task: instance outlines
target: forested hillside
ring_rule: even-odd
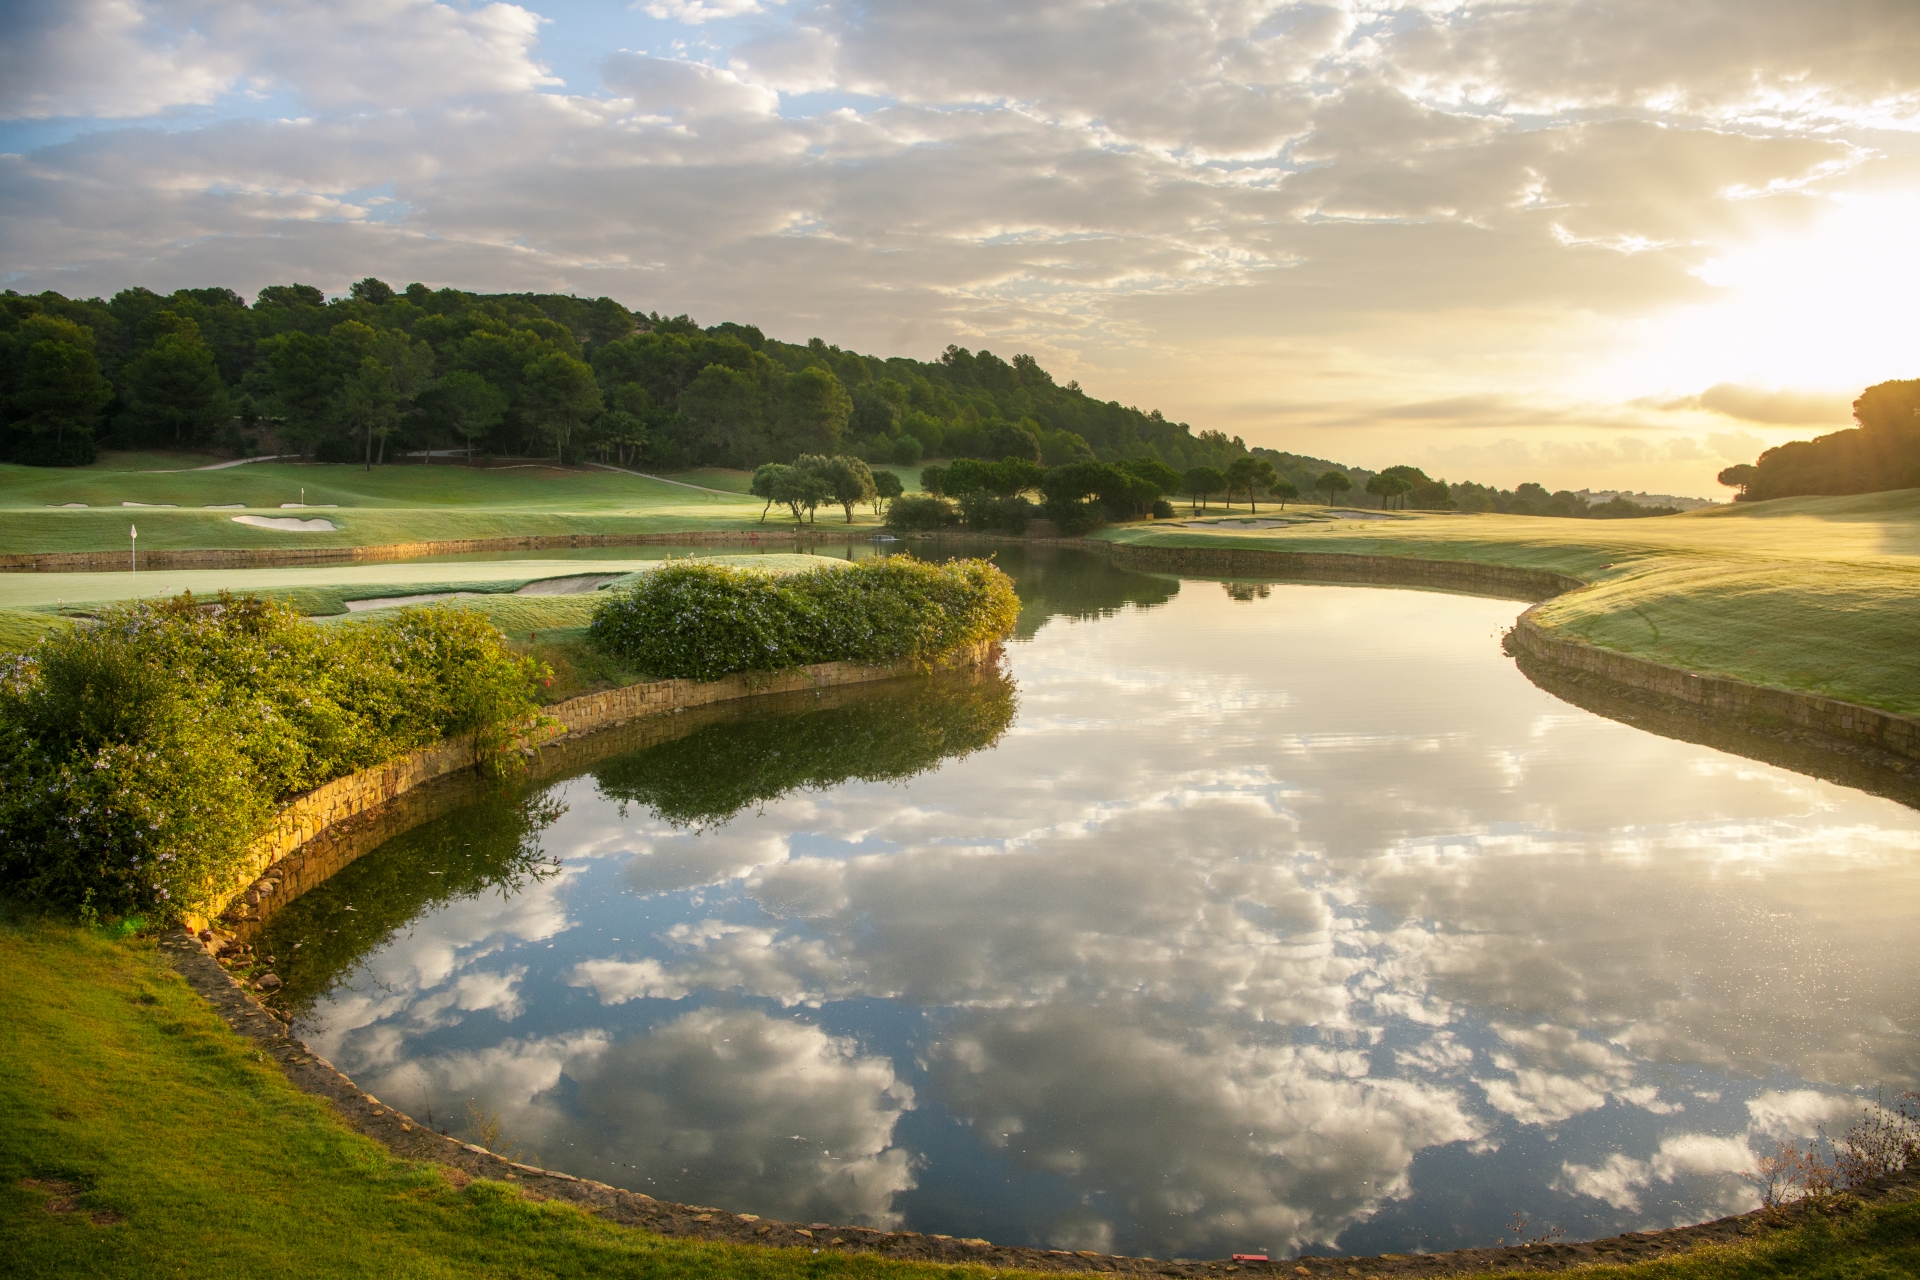
[[[871,461],[913,464],[925,456],[1031,459],[1052,466],[1083,459],[1156,458],[1176,468],[1226,466],[1247,453],[1241,442],[1060,385],[1032,358],[950,347],[936,362],[864,356],[815,340],[803,346],[769,340],[755,326],[636,314],[612,299],[530,294],[482,295],[415,284],[400,292],[369,278],[332,302],[311,285],[264,288],[252,304],[224,288],[188,289],[164,296],[136,287],[107,300],[7,294],[0,301],[0,458],[42,465],[84,465],[99,448],[218,448],[239,454],[265,450],[372,463],[422,449],[602,460],[660,470],[707,464],[745,468],[807,454],[855,453]]]
[[[934,362],[863,355],[814,339],[804,346],[772,340],[752,325],[635,313],[613,299],[544,294],[479,294],[412,284],[400,292],[371,277],[331,302],[313,285],[268,286],[251,305],[230,289],[125,290],[108,299],[71,300],[55,293],[0,295],[0,461],[53,466],[86,465],[100,449],[213,449],[240,456],[271,452],[371,465],[437,453],[592,460],[662,472],[708,465],[748,469],[767,463],[844,456],[911,467],[923,458],[1018,460],[1053,469],[1084,461],[1157,463],[1183,476],[1200,471],[1203,493],[1263,492],[1378,505],[1584,517],[1662,514],[1621,500],[1591,507],[1580,495],[1525,484],[1512,491],[1430,478],[1410,465],[1368,470],[1245,443],[1060,384],[1029,355],[1000,356],[951,346]],[[1119,483],[1085,477],[1088,493]]]
[[[1920,383],[1920,379],[1888,381],[1867,388],[1852,406],[1858,426],[1805,441],[1791,441],[1761,453],[1756,464],[1740,464],[1720,472],[1721,483],[1740,489],[1737,501],[1751,501],[1803,495],[1841,495],[1920,487]]]

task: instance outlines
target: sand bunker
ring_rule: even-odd
[[[173,508],[178,504],[153,504],[131,501],[124,501],[120,504],[124,507],[135,508]]]
[[[623,578],[627,574],[595,574],[544,579],[525,584],[511,594],[519,596],[555,596],[591,593],[604,584]],[[356,612],[462,598],[474,598],[494,593],[457,591],[382,597],[345,601],[347,611]]]
[[[389,607],[395,607],[461,598],[474,597],[483,593],[469,592],[446,592],[409,595],[346,601],[345,606],[350,613]]]
[[[1290,527],[1295,521],[1276,519],[1248,519],[1246,520],[1221,520],[1198,522],[1192,521],[1184,523],[1183,527],[1195,529],[1261,529]]]
[[[249,515],[231,517],[233,522],[254,527],[286,531],[333,531],[337,526],[325,518],[302,519],[289,517],[266,517]]]
[[[65,509],[85,509],[89,504],[73,502],[58,504],[59,507]]]
[[[246,503],[233,503],[231,504],[204,504],[202,509],[217,510],[242,510],[246,509]]]
[[[523,596],[552,596],[590,593],[601,586],[628,575],[622,574],[599,574],[548,579],[532,582],[518,588],[515,594]]]

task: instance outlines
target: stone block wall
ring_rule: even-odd
[[[1508,650],[1571,669],[1597,675],[1611,682],[1715,713],[1718,719],[1755,728],[1789,727],[1908,761],[1920,762],[1920,719],[1810,693],[1759,686],[1728,677],[1708,675],[1556,636],[1524,614],[1505,638]]]
[[[478,762],[472,740],[460,739],[422,748],[389,762],[332,781],[289,802],[210,901],[205,916],[188,916],[184,923],[197,932],[217,917],[240,923],[262,918],[274,903],[283,902],[318,883],[368,847],[356,838],[351,856],[341,859],[337,853],[316,861],[291,856],[317,838],[428,784],[471,769]],[[522,739],[515,748],[531,753],[564,738],[608,729],[641,719],[756,696],[814,691],[890,679],[934,669],[948,670],[982,666],[996,660],[999,646],[983,643],[952,651],[928,666],[905,661],[884,665],[825,663],[777,673],[744,673],[709,682],[674,680],[653,681],[584,695],[544,709],[548,722]]]
[[[1417,586],[1510,599],[1541,601],[1587,585],[1579,579],[1544,570],[1451,560],[1432,560],[1403,557],[1225,547],[1169,547],[1111,544],[1113,562],[1130,568],[1197,573],[1221,577],[1267,577],[1345,583]]]

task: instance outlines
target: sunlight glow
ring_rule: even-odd
[[[1629,395],[1690,394],[1719,383],[1783,390],[1853,394],[1880,380],[1920,376],[1920,351],[1912,301],[1920,292],[1920,191],[1834,196],[1829,211],[1805,233],[1770,235],[1733,248],[1702,265],[1696,275],[1723,293],[1717,301],[1676,310],[1642,323],[1634,349],[1591,375],[1598,384]]]

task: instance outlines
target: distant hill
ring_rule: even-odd
[[[998,458],[1014,453],[1048,463],[1152,456],[1177,469],[1227,465],[1247,452],[1242,442],[1060,384],[1032,358],[950,347],[932,362],[861,355],[814,339],[802,345],[771,340],[753,325],[727,322],[703,328],[688,317],[635,313],[612,299],[536,294],[480,294],[413,284],[400,291],[370,277],[332,301],[307,284],[268,286],[251,304],[225,288],[184,289],[165,296],[134,287],[105,300],[8,293],[0,298],[0,459],[48,465],[85,464],[103,442],[117,448],[221,448],[238,454],[270,448],[342,462],[451,446],[483,453],[589,458],[675,469],[711,465],[744,468],[805,453],[856,453],[870,461],[912,465],[923,456]]]

